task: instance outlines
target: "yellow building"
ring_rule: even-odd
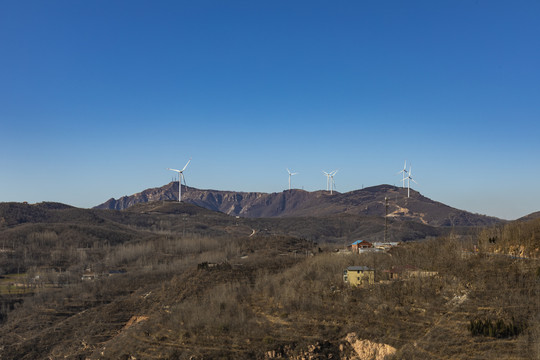
[[[343,273],[343,280],[351,285],[356,286],[369,285],[374,284],[375,274],[375,270],[365,266],[349,266]]]

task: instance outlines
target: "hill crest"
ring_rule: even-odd
[[[242,192],[201,189],[183,186],[182,191],[182,200],[210,210],[218,211],[234,216],[253,218],[292,217],[318,217],[339,214],[347,214],[371,216],[385,216],[387,203],[389,217],[395,220],[413,221],[432,226],[486,226],[504,221],[497,218],[456,209],[442,203],[434,201],[411,189],[411,196],[407,198],[407,189],[384,184],[343,193],[322,191],[310,192],[298,189],[286,190],[279,193]],[[171,182],[161,187],[147,189],[139,193],[117,199],[112,198],[94,208],[124,210],[138,203],[178,199],[178,182]]]

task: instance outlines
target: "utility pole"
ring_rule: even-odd
[[[388,210],[388,197],[385,197],[385,224],[384,241],[386,244],[387,240],[387,226],[388,220],[387,222]]]

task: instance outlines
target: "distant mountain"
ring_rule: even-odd
[[[309,217],[272,217],[262,218],[236,217],[188,203],[171,200],[138,203],[124,210],[83,209],[56,203],[25,204],[21,203],[0,203],[0,246],[17,243],[24,244],[47,241],[47,246],[57,247],[63,251],[71,247],[82,248],[94,246],[98,243],[116,245],[132,241],[139,241],[168,234],[188,234],[216,238],[262,238],[289,237],[323,243],[346,244],[356,239],[362,239],[373,242],[386,240],[399,242],[417,240],[445,235],[452,229],[427,225],[412,221],[404,221],[389,219],[386,223],[383,217],[348,214],[343,213],[325,216]],[[33,259],[28,259],[34,267],[40,256],[51,252],[45,247],[35,247],[31,250],[36,254],[42,254]],[[468,233],[469,228],[453,228],[459,235]],[[17,269],[16,258],[9,262],[9,269]]]
[[[413,221],[432,226],[482,226],[496,224],[504,221],[497,218],[463,211],[432,200],[413,190],[409,199],[405,189],[389,185],[380,185],[344,193],[335,192],[331,195],[326,191],[319,191],[311,192],[295,189],[278,193],[242,192],[210,190],[203,190],[190,187],[182,187],[182,200],[211,210],[218,211],[231,215],[252,218],[295,217],[318,217],[345,214],[381,217],[385,215],[385,198],[388,199],[388,216],[394,220]],[[166,200],[178,200],[178,182],[172,182],[159,188],[148,189],[136,194],[118,199],[111,199],[100,205],[96,206],[97,209],[110,209],[123,210],[139,203]]]
[[[540,218],[540,211],[537,211],[525,216],[518,219],[516,220],[521,221],[527,221],[534,220]]]

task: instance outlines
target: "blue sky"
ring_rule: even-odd
[[[179,168],[193,158],[185,174],[189,186],[222,190],[279,192],[287,188],[287,168],[301,173],[293,178],[293,186],[311,191],[326,188],[325,171],[340,169],[335,178],[337,189],[344,192],[380,184],[401,184],[398,173],[406,159],[412,166],[416,190],[433,199],[461,209],[511,219],[539,210],[540,152],[540,2],[536,1],[209,1],[4,1],[0,2],[0,201],[58,201],[84,208],[170,182],[174,174],[165,167]]]

